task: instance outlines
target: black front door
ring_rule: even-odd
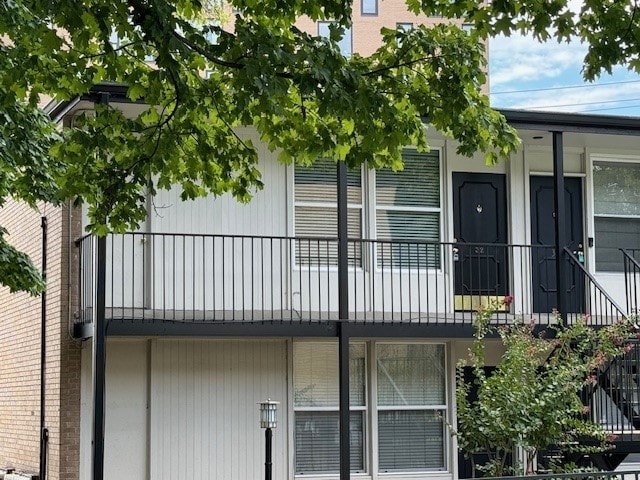
[[[554,199],[554,183],[552,177],[531,176],[530,181],[531,213],[532,258],[533,308],[535,313],[548,313],[557,307],[557,286],[555,242]],[[565,223],[567,246],[573,251],[581,251],[583,244],[582,191],[582,182],[580,178],[565,178]],[[575,269],[567,260],[566,271],[569,313],[580,312],[584,304],[584,287],[578,277]]]
[[[500,174],[453,173],[454,211],[454,234],[456,241],[454,248],[454,289],[456,310],[473,310],[493,299],[507,295],[509,286],[507,244],[507,217],[505,176]]]

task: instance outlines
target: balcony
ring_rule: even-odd
[[[338,320],[338,287],[340,274],[348,288],[348,322],[364,324],[471,326],[476,309],[495,301],[500,302],[507,296],[514,298],[510,305],[502,306],[492,319],[497,325],[529,320],[544,325],[555,322],[556,288],[556,253],[552,246],[445,243],[348,239],[348,266],[345,273],[338,270],[338,238],[264,237],[246,236],[143,233],[109,235],[106,240],[105,271],[105,319],[118,322],[203,324],[256,323],[316,324]],[[588,322],[594,325],[610,324],[623,316],[623,312],[600,287],[574,255],[567,250],[563,258],[567,301],[567,322],[588,313]],[[80,263],[80,306],[76,325],[90,325],[93,319],[96,294],[98,263],[95,237],[87,236],[77,241]]]

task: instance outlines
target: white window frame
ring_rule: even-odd
[[[369,431],[370,390],[369,385],[369,351],[367,342],[361,341],[351,342],[351,345],[362,345],[364,350],[364,405],[350,405],[349,409],[350,413],[355,412],[364,412],[363,421],[363,471],[353,471],[352,474],[365,475],[370,474],[369,470],[371,462],[369,450],[368,446],[370,442],[371,435]],[[293,370],[291,375],[292,407],[291,436],[293,473],[296,478],[302,478],[306,479],[316,477],[334,476],[338,473],[326,473],[316,472],[299,474],[295,472],[295,418],[296,412],[339,412],[339,405],[318,407],[310,406],[296,406],[295,401],[295,392],[294,377]],[[337,351],[337,342],[310,340],[303,339],[292,342],[291,350],[292,364],[292,369],[295,368],[294,348],[292,343],[311,343],[323,345],[336,345]]]
[[[590,229],[595,240],[596,234],[596,218],[621,218],[640,219],[640,215],[630,215],[600,214],[596,213],[596,196],[594,178],[594,167],[596,163],[629,164],[640,166],[640,156],[632,155],[598,154],[592,154],[589,158],[589,185],[591,189],[591,199],[590,204],[592,215]],[[600,274],[611,275],[620,275],[624,273],[620,271],[604,270],[599,270],[597,266],[597,253],[598,245],[596,243],[593,249],[593,267],[594,271]]]
[[[372,204],[370,219],[372,236],[373,240],[381,240],[393,242],[393,239],[380,239],[378,234],[377,213],[379,210],[384,211],[388,211],[430,213],[438,213],[438,239],[433,241],[439,243],[443,243],[444,221],[443,215],[444,207],[444,189],[445,167],[443,158],[444,148],[439,146],[436,147],[432,146],[430,152],[438,152],[438,163],[439,207],[418,207],[383,205],[379,205],[377,201],[377,192],[376,171],[371,169],[370,184],[371,195],[370,197]],[[431,267],[427,266],[422,268],[414,267],[409,268],[401,267],[385,268],[385,271],[390,271],[396,273],[417,273],[432,272],[437,273],[443,271],[445,259],[440,257],[439,267]],[[375,271],[378,273],[382,271],[377,259],[377,249],[378,243],[373,241],[373,256],[371,260],[374,264]],[[414,149],[417,147],[407,146],[408,149]]]
[[[291,175],[293,206],[292,210],[293,216],[292,226],[294,241],[298,233],[296,230],[296,211],[298,207],[302,207],[324,209],[338,209],[338,202],[330,202],[298,201],[296,198],[296,192],[295,169],[300,167],[292,164]],[[360,203],[347,203],[347,214],[351,211],[359,210],[360,218],[360,238],[364,238],[366,229],[365,208],[366,191],[365,187],[366,181],[366,174],[365,165],[360,166]],[[295,249],[291,253],[293,269],[296,271],[312,269],[315,271],[338,271],[338,265],[313,265],[315,264],[303,265],[296,260],[296,254]],[[349,261],[349,271],[362,270],[366,264],[366,260],[363,253],[365,243],[362,244],[359,264],[353,266]],[[324,235],[317,238],[335,237],[337,235]],[[335,188],[337,189],[337,175]]]
[[[371,376],[376,379],[375,390],[370,393],[372,409],[371,413],[374,418],[375,426],[372,430],[372,437],[375,441],[376,463],[375,467],[378,475],[418,475],[440,473],[445,473],[451,470],[449,456],[450,442],[447,433],[447,420],[449,417],[449,410],[447,402],[450,402],[449,392],[448,359],[448,351],[447,344],[443,342],[409,341],[392,341],[387,340],[373,342],[373,351],[374,361],[371,362],[372,366]],[[378,360],[377,351],[379,345],[399,345],[443,345],[443,368],[444,388],[443,397],[446,404],[434,405],[409,405],[405,406],[387,405],[382,406],[378,405],[377,392],[377,380]],[[430,411],[441,412],[442,418],[443,465],[442,469],[413,470],[408,470],[404,471],[396,470],[387,472],[380,470],[378,448],[379,450],[378,437],[378,413],[382,411]]]
[[[350,406],[350,411],[364,411],[364,445],[363,450],[364,472],[352,472],[353,478],[421,478],[425,475],[442,475],[452,473],[452,439],[448,432],[448,424],[451,420],[455,402],[451,395],[450,383],[456,380],[449,373],[451,350],[447,342],[439,342],[409,339],[386,340],[382,341],[369,339],[352,343],[363,343],[365,347],[365,406]],[[384,344],[399,345],[443,345],[444,390],[443,397],[445,401],[444,405],[394,406],[379,406],[377,398],[377,347]],[[443,468],[439,469],[395,471],[385,472],[380,470],[378,454],[378,411],[397,411],[399,410],[422,411],[442,411]],[[323,473],[295,474],[295,411],[339,411],[338,407],[295,407],[294,399],[293,373],[295,366],[295,359],[293,353],[294,342],[336,343],[314,339],[295,339],[290,342],[290,403],[292,407],[289,414],[290,423],[289,442],[291,453],[290,464],[293,478],[303,480],[319,478],[326,479],[338,478],[338,473]]]
[[[404,32],[409,32],[413,30],[414,26],[413,22],[396,22],[396,27],[397,31],[399,29],[403,31]]]

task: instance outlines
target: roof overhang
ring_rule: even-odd
[[[573,113],[535,111],[508,109],[496,109],[504,115],[510,125],[519,130],[533,130],[557,132],[608,134],[632,136],[640,136],[640,117],[600,115]],[[106,96],[110,103],[129,104],[145,104],[144,100],[131,101],[127,96],[128,87],[122,84],[112,83],[102,83],[92,87],[89,92],[71,100],[47,106],[47,112],[51,118],[57,121],[80,101],[100,102]],[[423,122],[428,123],[428,118],[423,117]]]
[[[505,117],[510,125],[519,130],[541,130],[553,132],[590,133],[636,136],[640,135],[640,117],[633,117],[602,115],[596,115],[573,113],[532,111],[504,109],[498,109]]]

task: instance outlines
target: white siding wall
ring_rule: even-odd
[[[109,340],[107,349],[106,421],[105,430],[105,478],[117,480],[171,479],[254,480],[262,478],[264,469],[264,430],[259,428],[258,402],[269,397],[281,402],[278,427],[274,432],[274,479],[283,480],[288,476],[287,431],[287,365],[286,342],[282,340],[201,340],[191,341],[172,339],[168,340]],[[92,415],[91,342],[86,342],[83,351],[81,417],[81,479],[90,479]]]
[[[210,197],[184,202],[180,200],[180,188],[174,188],[168,191],[159,191],[152,201],[153,207],[150,212],[150,232],[165,232],[244,235],[265,235],[274,236],[287,234],[287,208],[286,167],[277,161],[277,155],[269,151],[266,145],[260,142],[255,134],[250,134],[248,130],[244,129],[239,132],[242,137],[251,138],[256,148],[260,159],[258,169],[262,174],[264,189],[256,192],[252,200],[246,204],[240,203],[228,193],[218,198]]]
[[[292,267],[296,244],[283,241],[263,241],[247,239],[185,237],[144,239],[127,237],[123,245],[118,237],[113,243],[113,270],[108,270],[108,303],[115,307],[123,307],[209,311],[257,311],[247,315],[261,318],[261,309],[278,311],[290,309],[320,311],[335,310],[336,270]],[[280,164],[273,153],[247,128],[238,132],[257,146],[265,189],[258,192],[249,204],[241,204],[229,195],[182,202],[179,198],[179,188],[159,192],[153,200],[147,227],[151,232],[188,233],[234,235],[284,236],[292,233],[293,183],[286,167]],[[547,138],[538,141],[528,140],[510,160],[488,168],[480,154],[469,159],[455,154],[456,143],[433,135],[432,141],[442,152],[442,240],[446,242],[453,240],[451,176],[453,172],[504,173],[507,178],[509,242],[515,244],[531,244],[529,181],[531,175],[551,175],[553,170],[553,151]],[[358,268],[350,275],[351,307],[359,312],[379,311],[393,304],[395,309],[410,310],[409,287],[393,293],[390,288],[371,296],[371,286],[383,280],[369,264],[363,269]],[[443,270],[416,275],[393,274],[394,285],[413,283],[414,298],[420,288],[426,298],[429,284],[430,310],[452,308],[451,254],[444,254]],[[585,240],[594,236],[591,206],[592,196],[589,155],[591,146],[579,144],[578,139],[587,140],[594,136],[568,134],[564,152],[565,173],[574,176],[583,176]],[[530,271],[514,274],[512,289],[518,296],[517,306],[529,310],[531,285],[527,282]],[[596,277],[619,304],[624,305],[623,278],[621,274],[603,274]],[[619,137],[599,136],[598,150],[616,154]],[[587,268],[593,271],[595,262],[594,249],[586,246]],[[364,233],[373,234],[366,217],[376,212],[365,203]],[[391,284],[391,275],[386,275],[385,284]]]
[[[209,479],[224,480],[254,480],[262,478],[264,469],[264,430],[259,428],[258,402],[269,397],[281,402],[278,428],[274,432],[274,479],[287,479],[287,430],[286,375],[287,369],[285,341],[242,341],[238,340],[216,341],[156,340],[152,345],[151,398],[151,478],[155,480]]]
[[[136,340],[116,341],[110,340],[107,345],[106,392],[105,435],[105,478],[123,480],[139,480],[147,478],[148,438],[147,404],[148,396],[148,340]],[[91,479],[92,397],[92,360],[91,341],[83,344],[82,369],[80,479]]]

